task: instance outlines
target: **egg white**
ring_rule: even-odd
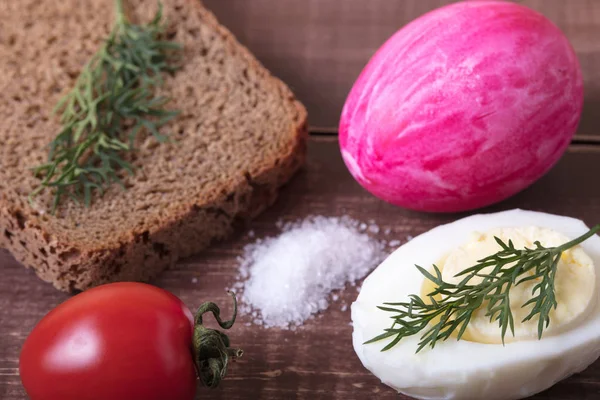
[[[391,325],[390,313],[376,309],[381,303],[407,301],[410,294],[420,294],[424,277],[415,269],[415,264],[428,268],[454,248],[466,242],[473,231],[484,232],[495,228],[525,226],[537,226],[552,229],[571,238],[579,237],[590,229],[580,220],[538,212],[518,210],[472,216],[436,228],[415,238],[395,251],[365,280],[357,300],[352,304],[353,342],[355,350],[363,365],[388,385],[400,392],[419,399],[434,400],[509,400],[525,398],[548,388],[560,380],[583,370],[600,356],[600,290],[596,290],[595,303],[584,320],[570,329],[555,335],[546,335],[540,340],[527,340],[505,344],[487,344],[451,339],[437,344],[434,350],[427,349],[416,354],[420,335],[403,339],[397,346],[385,352],[380,351],[392,338],[365,346],[364,342],[380,334]],[[600,288],[600,238],[596,235],[580,245],[594,262],[596,270],[596,287]]]

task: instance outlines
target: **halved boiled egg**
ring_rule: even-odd
[[[388,385],[400,392],[419,399],[438,400],[508,400],[525,398],[548,388],[560,380],[586,368],[600,356],[600,237],[595,236],[564,252],[559,262],[554,282],[557,307],[550,312],[550,324],[540,340],[537,335],[537,317],[525,323],[520,322],[530,313],[532,305],[521,307],[531,297],[536,281],[530,281],[511,288],[510,306],[515,322],[514,337],[508,332],[503,346],[498,322],[490,322],[483,306],[473,316],[461,340],[452,338],[417,352],[421,334],[404,338],[390,350],[381,351],[393,338],[369,344],[363,344],[391,327],[393,314],[377,309],[384,303],[410,302],[409,296],[415,294],[424,297],[433,288],[415,266],[430,267],[435,264],[441,271],[444,281],[458,283],[462,278],[455,277],[461,271],[474,265],[479,260],[501,250],[494,237],[507,241],[511,240],[516,248],[533,248],[537,240],[545,247],[559,246],[588,232],[589,228],[580,220],[537,212],[513,210],[499,213],[472,216],[436,228],[415,238],[395,251],[365,281],[352,310],[354,348],[363,365]]]

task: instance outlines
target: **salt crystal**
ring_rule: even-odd
[[[367,228],[367,224],[365,223],[360,223],[359,228],[360,231],[365,231]]]
[[[390,229],[392,228],[386,228],[384,231],[384,233],[386,236],[390,234],[392,230]]]
[[[407,235],[406,239],[408,240],[406,241],[411,241],[414,237],[410,235]]]
[[[281,224],[282,233],[278,237],[270,238],[246,246],[239,269],[238,282],[243,282],[241,312],[251,314],[255,323],[259,322],[266,327],[276,327],[293,329],[315,314],[329,307],[330,292],[342,289],[349,283],[353,285],[371,271],[385,256],[384,244],[365,233],[360,233],[368,226],[348,217],[332,218],[317,216],[294,223]],[[339,295],[332,295],[333,302],[339,299]]]
[[[332,294],[332,299],[334,302],[339,300],[339,295],[335,294],[333,296]]]
[[[388,243],[389,247],[398,247],[401,243],[401,241],[399,240],[392,240]]]
[[[376,224],[371,224],[369,227],[369,232],[373,233],[374,234],[378,234],[380,230],[379,226],[375,225]]]
[[[347,311],[348,307],[347,304],[343,304],[340,309],[343,312]]]
[[[254,238],[255,236],[255,232],[254,230],[250,230],[247,234],[248,237],[250,238]]]
[[[193,283],[194,284],[198,283],[198,278],[194,277],[191,279],[192,284]]]

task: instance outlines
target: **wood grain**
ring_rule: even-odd
[[[220,389],[213,392],[202,391],[199,397],[203,399],[373,399],[400,399],[392,390],[381,384],[362,367],[352,349],[349,310],[342,311],[344,305],[352,302],[358,292],[349,287],[327,311],[295,331],[273,329],[267,330],[250,324],[248,316],[242,316],[231,332],[232,341],[246,350],[245,356],[230,369],[230,374]],[[364,221],[373,220],[384,230],[388,228],[393,232],[385,238],[406,241],[407,237],[419,234],[441,223],[449,222],[464,215],[434,215],[411,212],[383,203],[362,190],[349,175],[341,160],[335,138],[313,138],[310,144],[308,167],[284,190],[278,204],[248,227],[259,237],[276,234],[275,222],[280,219],[293,220],[313,214],[332,215],[348,215]],[[33,273],[17,264],[7,253],[0,250],[0,400],[25,400],[26,396],[20,384],[18,373],[18,356],[20,347],[37,320],[68,297],[36,278]],[[531,188],[503,203],[484,211],[494,211],[519,207],[581,218],[590,225],[600,221],[600,187],[590,180],[598,180],[593,174],[600,162],[600,147],[572,146],[558,166]],[[227,311],[231,310],[225,289],[235,281],[237,260],[244,245],[250,242],[246,231],[240,232],[233,238],[195,257],[180,263],[153,283],[173,292],[192,308],[209,299],[218,301]],[[560,383],[548,391],[532,398],[536,400],[590,400],[600,398],[600,361],[587,370]]]
[[[308,108],[312,127],[316,131],[336,132],[339,118],[344,101],[353,83],[364,66],[380,45],[397,30],[413,19],[435,8],[453,2],[446,0],[278,0],[204,0],[207,6],[213,10],[222,22],[232,30],[241,42],[248,46],[267,67],[289,84]],[[540,11],[562,28],[571,41],[579,56],[585,77],[586,102],[583,119],[579,131],[582,138],[600,141],[600,131],[595,129],[600,123],[600,58],[600,0],[524,0],[518,2]]]

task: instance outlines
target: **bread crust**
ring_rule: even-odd
[[[279,91],[282,101],[288,102],[294,116],[291,146],[277,158],[262,161],[260,171],[238,177],[225,189],[207,200],[193,199],[179,208],[182,212],[163,218],[160,224],[142,232],[132,229],[125,240],[105,246],[98,244],[92,246],[88,243],[72,243],[54,232],[50,234],[44,227],[48,217],[33,209],[22,199],[15,200],[10,193],[0,193],[0,246],[9,250],[17,261],[30,268],[42,279],[53,284],[59,290],[73,292],[115,281],[147,281],[182,259],[200,251],[214,241],[227,237],[238,223],[255,217],[275,202],[279,190],[305,162],[308,136],[306,110],[284,83],[272,76],[234,36],[197,0],[187,0],[188,7],[195,7],[215,32],[224,38],[231,51],[242,57],[265,79],[272,79]]]

